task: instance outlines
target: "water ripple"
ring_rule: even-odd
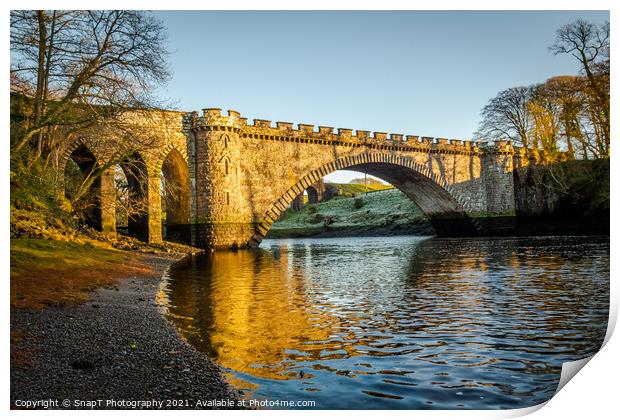
[[[171,268],[166,289],[169,318],[191,344],[209,355],[230,372],[230,381],[254,397],[286,400],[313,399],[321,409],[353,408],[432,409],[471,408],[478,409],[526,407],[548,400],[557,386],[562,362],[589,356],[600,347],[606,330],[609,293],[609,240],[605,238],[554,237],[526,238],[433,239],[415,237],[320,239],[265,241],[261,250],[226,252],[190,257]]]

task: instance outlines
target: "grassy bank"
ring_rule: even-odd
[[[328,201],[311,205],[307,205],[300,211],[287,210],[273,226],[267,237],[273,238],[320,236],[376,235],[405,234],[412,233],[426,234],[430,233],[430,225],[422,211],[400,191],[395,189],[390,189],[358,196],[354,198],[336,197]]]
[[[377,184],[369,183],[366,185],[362,184],[340,183],[326,183],[326,189],[334,189],[340,196],[345,197],[354,197],[361,194],[368,192],[380,191],[394,189],[393,185]]]
[[[72,304],[84,302],[88,297],[88,293],[98,287],[115,285],[118,279],[134,276],[145,276],[151,274],[151,269],[145,262],[143,257],[133,252],[102,248],[89,243],[81,244],[62,241],[42,239],[12,239],[10,249],[11,289],[11,309],[37,309],[47,306]]]

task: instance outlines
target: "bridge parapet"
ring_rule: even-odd
[[[296,124],[289,122],[277,121],[274,126],[271,120],[255,118],[249,124],[247,118],[241,116],[237,111],[229,110],[228,115],[224,116],[220,108],[204,108],[202,117],[195,113],[191,113],[191,124],[193,128],[237,129],[243,136],[285,141],[306,141],[326,143],[346,144],[371,147],[424,150],[433,153],[462,153],[469,154],[492,153],[515,153],[510,141],[499,141],[489,145],[485,142],[401,134],[345,128],[337,128],[335,133],[333,127],[327,126],[317,126],[305,123]]]
[[[493,142],[479,142],[479,147],[483,149],[486,153],[495,154],[509,154],[513,155],[517,152],[518,153],[516,148],[511,144],[513,143],[509,140],[498,140]]]
[[[240,113],[234,110],[228,110],[228,116],[223,116],[220,108],[205,108],[201,117],[195,111],[188,114],[184,120],[186,128],[195,129],[204,129],[208,127],[214,127],[234,129],[238,129],[238,130],[247,125],[247,119],[240,116]]]
[[[277,121],[279,122],[276,122],[277,129],[284,132],[289,132],[293,131],[293,123],[287,122],[283,122]]]
[[[345,140],[353,136],[352,132],[354,131],[352,129],[344,128],[338,128],[338,137],[339,137]],[[356,132],[356,136],[357,138],[357,134]],[[368,133],[370,132],[365,132]]]
[[[258,128],[271,128],[271,122],[270,120],[258,119],[254,119],[253,122],[254,122],[254,126]]]

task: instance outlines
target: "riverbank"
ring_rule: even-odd
[[[79,254],[79,248],[84,247],[84,271],[95,268],[100,252],[108,258],[105,263],[112,266],[106,275],[94,275],[95,281],[81,282],[76,280],[86,272],[77,270],[73,279],[58,278],[58,287],[49,294],[26,293],[28,287],[20,286],[23,300],[11,291],[15,301],[11,306],[11,407],[17,409],[21,401],[55,400],[71,402],[69,408],[86,408],[76,406],[75,400],[87,401],[104,400],[97,408],[120,408],[106,405],[106,400],[127,401],[162,401],[165,408],[184,408],[178,404],[194,405],[197,401],[238,400],[239,395],[224,382],[221,369],[182,339],[173,326],[163,317],[157,300],[162,277],[170,265],[186,255],[181,252],[96,250],[89,245],[67,245],[73,254]],[[25,258],[12,258],[11,269],[23,283],[29,267]],[[67,259],[67,252],[62,251],[56,263],[57,274],[80,262]],[[46,266],[35,258],[31,262],[31,273]],[[15,247],[18,257],[23,256],[26,246]],[[57,241],[30,247],[40,250]],[[30,280],[35,284],[40,280],[33,275]],[[58,299],[66,291],[67,300]],[[165,406],[167,400],[173,401],[170,407]],[[93,285],[97,287],[93,292],[88,292]],[[53,244],[61,249],[65,245]]]
[[[448,224],[444,232],[439,229],[442,225],[437,224],[433,227],[423,212],[403,193],[395,189],[390,189],[350,197],[338,196],[326,201],[314,204],[309,204],[298,210],[289,209],[283,213],[268,233],[267,238],[273,239],[319,237],[353,237],[376,236],[415,235],[463,236],[459,230],[464,228],[467,235],[474,233],[467,230],[471,225]],[[535,214],[524,213],[501,215],[471,215],[479,231],[491,236],[531,236],[578,235],[609,235],[609,200],[604,197],[605,187],[600,187],[591,196],[603,196],[601,199],[588,201],[588,206],[582,202],[571,203],[554,198],[557,207],[547,213]],[[585,186],[573,190],[588,190]]]

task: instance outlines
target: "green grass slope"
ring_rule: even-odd
[[[429,223],[421,210],[399,190],[391,188],[387,190],[374,192],[355,197],[336,197],[328,201],[311,205],[307,205],[300,211],[287,210],[273,226],[267,238],[303,237],[312,236],[347,236],[417,234],[423,235],[433,233]]]
[[[366,186],[363,184],[350,183],[346,184],[342,183],[327,183],[326,186],[328,188],[337,190],[340,196],[349,197],[353,197],[357,195],[367,193],[365,192],[370,192],[393,189],[395,188],[391,185],[387,185],[371,184],[370,183]]]

